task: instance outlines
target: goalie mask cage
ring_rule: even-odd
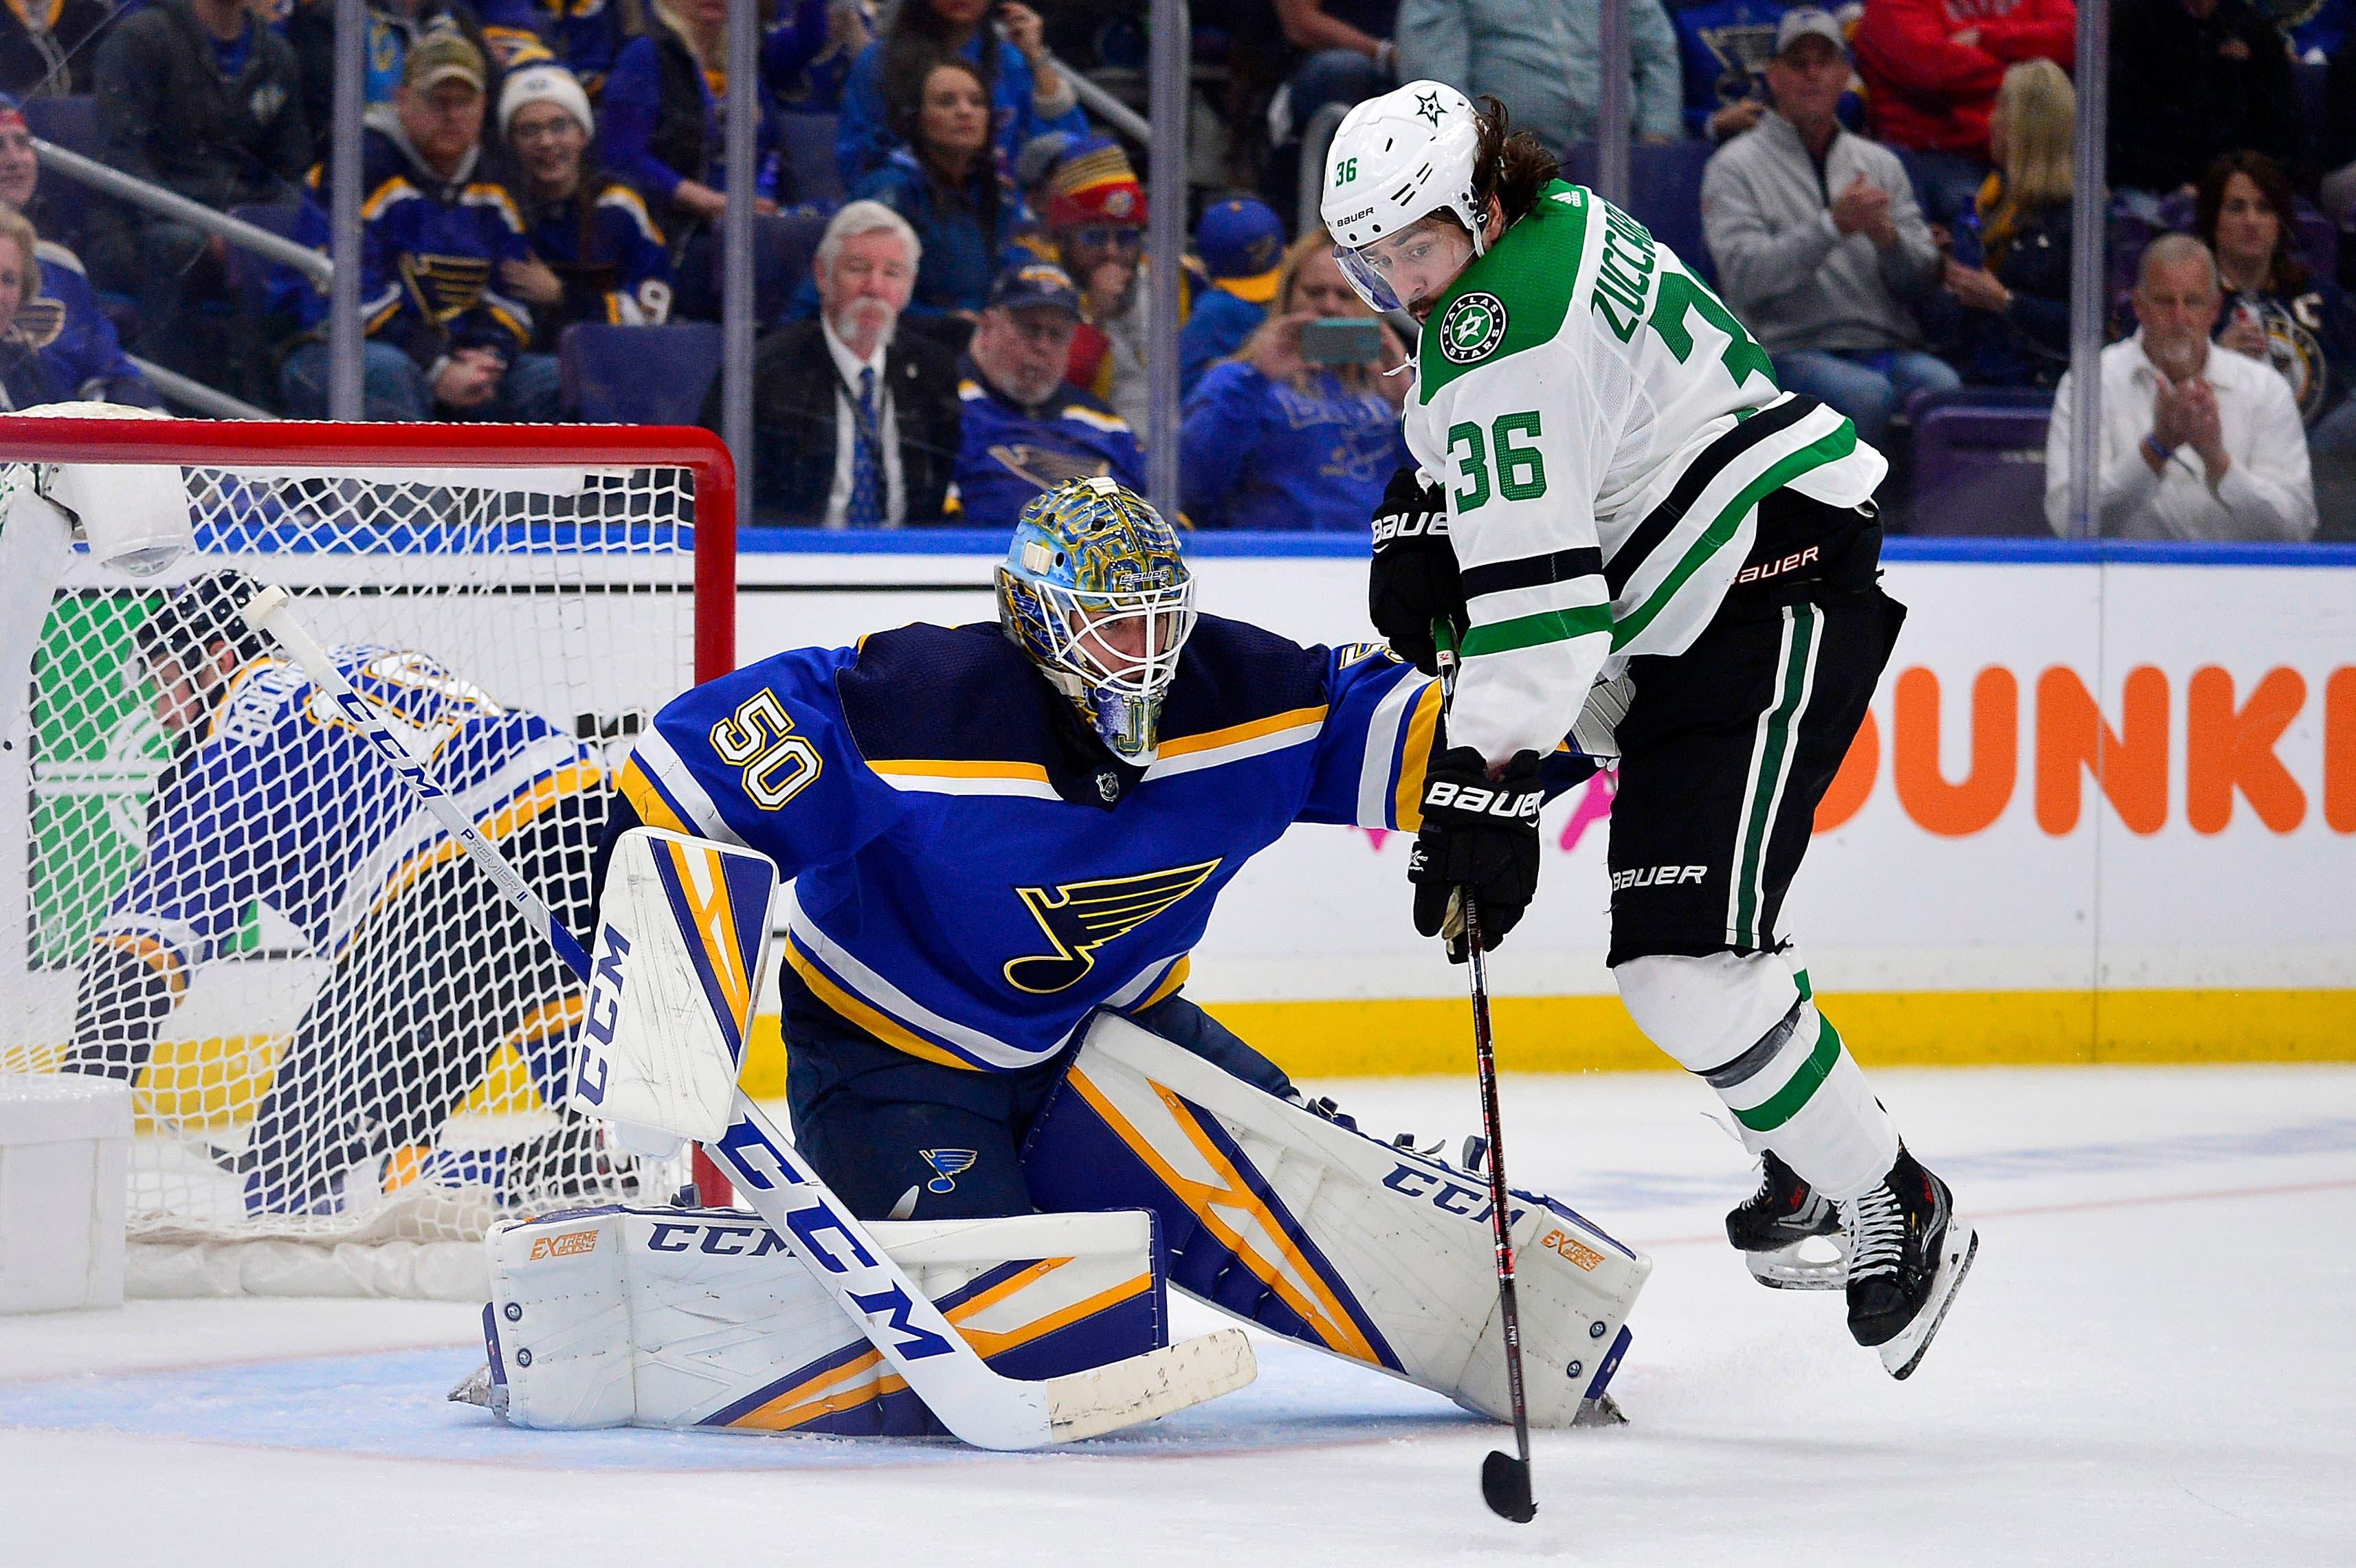
[[[615,427],[385,426],[35,416],[0,418],[0,526],[63,464],[134,464],[179,468],[196,531],[196,550],[149,578],[101,567],[79,545],[51,591],[29,671],[30,700],[0,747],[0,1073],[98,1070],[132,1083],[135,1115],[126,1208],[134,1243],[472,1241],[498,1215],[622,1197],[656,1183],[552,1107],[583,995],[552,954],[516,938],[527,929],[364,747],[313,747],[301,769],[215,760],[203,797],[180,779],[204,738],[296,678],[276,650],[231,649],[198,722],[175,738],[160,718],[138,631],[177,585],[227,567],[290,591],[297,616],[363,689],[433,750],[445,784],[545,888],[562,887],[585,944],[586,849],[634,736],[671,696],[734,667],[734,479],[724,446],[701,430]],[[203,742],[230,754],[321,722],[295,693],[280,703],[277,731]],[[139,997],[151,1016],[169,1002],[151,1044],[101,1044],[109,1026],[136,1038]],[[18,613],[39,603],[20,582]]]

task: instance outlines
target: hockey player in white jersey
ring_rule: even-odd
[[[1770,1285],[1845,1284],[1851,1332],[1901,1379],[1918,1363],[1976,1248],[1944,1183],[1914,1160],[1812,994],[1778,919],[1819,801],[1856,732],[1905,612],[1879,590],[1874,493],[1887,464],[1833,410],[1777,389],[1769,358],[1711,291],[1632,218],[1558,176],[1556,162],[1491,99],[1482,111],[1446,85],[1420,80],[1358,105],[1341,125],[1327,158],[1322,209],[1346,275],[1376,309],[1406,309],[1425,325],[1404,432],[1421,475],[1402,473],[1375,518],[1374,620],[1398,650],[1430,670],[1436,618],[1461,632],[1461,667],[1441,755],[1430,771],[1411,875],[1419,930],[1441,934],[1456,889],[1475,894],[1486,933],[1508,933],[1534,893],[1539,860],[1536,810],[1511,811],[1601,680],[1619,720],[1620,778],[1611,837],[1612,969],[1626,1007],[1648,1037],[1717,1090],[1765,1168],[1760,1194],[1729,1216],[1730,1237]],[[1802,1264],[1799,1243],[1846,1227],[1846,1264],[1835,1273]],[[1475,814],[1455,802],[1504,790],[1508,807]]]
[[[81,976],[66,1071],[135,1081],[195,972],[234,949],[251,908],[262,902],[300,933],[329,971],[282,1051],[241,1147],[209,1151],[240,1178],[248,1216],[351,1214],[407,1184],[491,1189],[511,1200],[564,1196],[601,1166],[593,1125],[580,1119],[509,1149],[436,1149],[439,1130],[502,1044],[515,1045],[554,1104],[582,997],[544,946],[394,783],[374,752],[237,613],[259,585],[237,571],[213,571],[179,586],[138,626],[134,673],[174,743],[173,762],[155,787],[144,857],[93,935]],[[553,908],[581,915],[588,907],[590,858],[613,797],[600,759],[541,717],[507,709],[419,652],[354,644],[330,653],[364,697],[429,741],[444,780]]]

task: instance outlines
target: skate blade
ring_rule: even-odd
[[[1905,1329],[1877,1349],[1885,1367],[1893,1378],[1903,1381],[1912,1373],[1927,1350],[1976,1255],[1978,1242],[1975,1229],[1952,1217],[1943,1245],[1943,1256],[1930,1299]]]
[[[1847,1271],[1847,1247],[1845,1238],[1837,1237],[1813,1238],[1778,1249],[1742,1254],[1754,1279],[1769,1288],[1800,1290],[1833,1290],[1845,1288]],[[1828,1259],[1807,1256],[1805,1251],[1810,1242],[1822,1239],[1831,1243],[1832,1256]]]

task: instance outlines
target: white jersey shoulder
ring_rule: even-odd
[[[1526,749],[1544,751],[1569,726],[1592,679],[1612,656],[1681,653],[1709,622],[1754,542],[1756,503],[1781,485],[1845,507],[1868,499],[1886,466],[1840,414],[1777,389],[1770,358],[1711,290],[1633,219],[1580,187],[1556,181],[1438,301],[1419,343],[1418,382],[1405,416],[1405,435],[1421,470],[1448,490],[1453,549],[1462,570],[1470,620],[1450,735],[1496,761]]]

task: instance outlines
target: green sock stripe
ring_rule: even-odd
[[[1784,1086],[1768,1100],[1751,1109],[1734,1112],[1739,1121],[1754,1132],[1768,1133],[1783,1125],[1800,1111],[1832,1071],[1842,1051],[1843,1042],[1829,1020],[1820,1017],[1821,1030],[1815,1047]]]

